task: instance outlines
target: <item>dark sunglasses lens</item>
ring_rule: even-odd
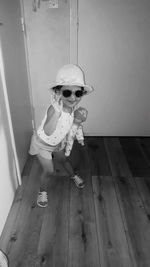
[[[64,90],[63,92],[63,96],[66,97],[70,97],[72,93],[70,90]]]
[[[76,97],[82,97],[83,95],[83,91],[79,90],[78,89],[75,93]]]

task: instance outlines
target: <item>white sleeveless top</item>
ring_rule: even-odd
[[[52,134],[50,135],[46,135],[43,128],[47,118],[47,114],[48,108],[47,110],[43,120],[37,131],[37,135],[46,143],[49,145],[54,146],[58,145],[66,136],[70,130],[70,129],[72,126],[74,118],[74,112],[70,113],[72,114],[63,111],[62,109],[61,112],[61,113],[57,123],[56,128]]]

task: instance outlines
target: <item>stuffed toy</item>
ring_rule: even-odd
[[[74,112],[74,121],[72,126],[67,136],[65,151],[65,156],[69,156],[71,152],[75,138],[76,138],[81,145],[84,146],[84,141],[83,128],[82,123],[86,120],[88,111],[84,108],[80,107]]]

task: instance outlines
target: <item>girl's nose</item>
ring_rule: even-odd
[[[71,100],[75,100],[76,98],[74,93],[72,93],[70,97]]]

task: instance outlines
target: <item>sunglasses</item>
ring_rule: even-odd
[[[81,90],[77,90],[74,92],[68,89],[64,89],[66,90],[62,90],[62,95],[66,98],[72,97],[70,96],[73,94],[78,98],[82,97],[84,93],[85,92]]]

